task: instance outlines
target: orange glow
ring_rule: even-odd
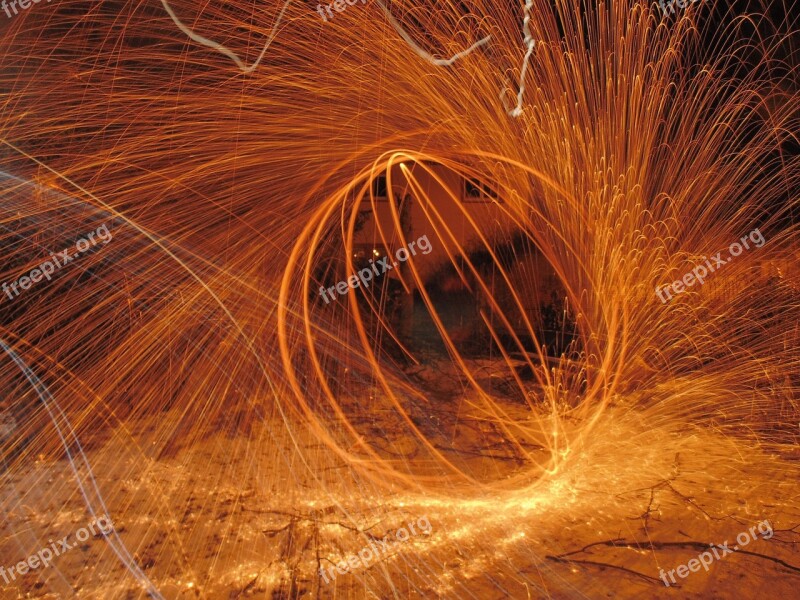
[[[797,67],[790,62],[794,25],[747,13],[714,31],[712,3],[696,3],[665,20],[656,2],[434,2],[357,3],[324,22],[309,3],[170,0],[166,2],[43,2],[3,22],[0,38],[0,282],[17,282],[49,256],[105,223],[114,236],[15,296],[0,292],[0,471],[4,525],[0,566],[8,567],[87,523],[86,515],[109,514],[115,532],[0,586],[3,594],[225,598],[240,597],[647,597],[661,592],[658,569],[684,564],[705,544],[731,538],[764,518],[775,524],[777,542],[754,540],[752,551],[771,557],[768,590],[780,598],[800,571],[788,548],[796,542],[800,289],[798,253]],[[654,291],[758,226],[767,240],[664,305]],[[414,535],[376,563],[322,582],[317,574],[423,514],[431,518],[431,535]],[[396,262],[325,302],[318,293],[393,255]],[[426,235],[432,249],[396,261],[397,251]],[[684,580],[686,596],[700,595],[709,575],[701,571]],[[711,567],[718,574],[754,557],[741,553]],[[762,23],[771,33],[750,34],[743,21]],[[549,314],[540,300],[556,295]]]

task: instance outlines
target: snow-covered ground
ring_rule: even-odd
[[[770,455],[701,429],[646,428],[646,415],[610,412],[582,447],[571,446],[556,474],[531,476],[531,458],[547,454],[531,440],[523,443],[526,460],[468,397],[457,411],[441,402],[430,403],[420,424],[438,447],[465,471],[495,486],[416,489],[371,481],[341,462],[308,431],[292,430],[299,454],[284,429],[253,429],[249,437],[216,434],[166,457],[155,450],[159,430],[174,426],[175,413],[117,430],[103,445],[85,452],[115,531],[137,565],[164,598],[320,597],[373,598],[719,598],[794,597],[800,581],[800,486],[796,480],[798,452]],[[64,459],[4,473],[1,503],[5,516],[0,541],[0,566],[7,568],[68,534],[71,538],[92,519],[70,464]],[[61,598],[74,592],[81,598],[146,598],[144,581],[125,566],[101,533],[54,558],[53,564],[0,583],[3,598]],[[734,546],[737,535],[767,519],[775,533],[769,540],[759,534],[740,550],[716,560],[667,589],[659,577],[659,569],[678,569],[713,544]],[[420,519],[431,524],[360,567],[332,573],[330,568]],[[418,442],[381,424],[382,451],[412,465]],[[515,419],[525,420],[525,406],[511,403],[503,407]],[[78,466],[79,478],[88,489],[87,471]]]

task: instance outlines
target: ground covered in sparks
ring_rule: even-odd
[[[116,531],[137,563],[165,598],[243,598],[247,597],[446,598],[668,598],[792,597],[800,581],[800,518],[798,481],[789,475],[800,455],[769,455],[765,449],[747,448],[710,431],[646,426],[648,415],[611,410],[580,452],[572,444],[559,471],[510,492],[465,493],[445,490],[423,495],[399,488],[388,494],[356,476],[312,436],[295,430],[295,440],[315,462],[317,481],[293,455],[279,452],[293,443],[285,433],[254,429],[249,437],[218,435],[167,456],[151,450],[154,422],[119,432],[86,453]],[[33,464],[27,473],[11,475],[1,500],[6,516],[0,538],[0,555],[8,566],[87,524],[89,517],[69,462]],[[80,598],[141,598],[147,595],[99,534],[56,558],[53,565],[2,584],[2,597],[58,598],[75,590]],[[441,428],[441,449],[449,447],[462,466],[496,481],[524,474],[525,462],[510,452],[497,427],[471,409],[468,397],[459,412],[432,403],[428,410],[429,428]],[[744,547],[714,562],[667,589],[659,578],[659,569],[674,570],[714,544],[734,547],[737,536],[767,519],[775,532],[769,540],[758,534]],[[430,523],[372,560],[341,575],[329,569],[410,523]],[[413,457],[415,440],[386,437],[386,451]],[[445,425],[446,415],[460,415],[457,427]],[[523,410],[518,403],[503,407],[511,416]],[[164,415],[158,427],[174,419],[179,415]]]
[[[384,2],[328,0],[317,9],[305,2],[154,0],[0,2],[0,153],[0,599],[175,600],[704,598],[800,598],[800,69],[800,15],[792,2],[665,0],[592,0]]]

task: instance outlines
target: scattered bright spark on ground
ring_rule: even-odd
[[[697,597],[795,593],[798,574],[799,312],[796,22],[699,3],[666,20],[655,3],[515,2],[360,3],[322,23],[311,5],[293,2],[43,3],[3,23],[0,81],[0,282],[18,282],[47,256],[107,222],[114,239],[10,300],[0,294],[0,509],[4,514],[0,566],[9,567],[104,511],[116,524],[113,535],[93,539],[48,566],[0,583],[2,594],[36,597],[291,598],[314,597]],[[412,297],[437,350],[404,331],[385,277],[367,293],[349,291],[328,306],[316,292],[356,271],[365,212],[378,215],[370,252],[403,246],[425,232],[433,253],[412,256],[391,274],[397,297]],[[664,306],[653,290],[687,272],[695,258],[725,247],[758,225],[767,241]],[[777,533],[667,590],[657,575],[766,518]],[[322,582],[319,573],[423,515],[432,525],[371,565]],[[560,299],[553,333],[530,308],[545,269]],[[446,286],[470,291],[472,317],[440,300]],[[465,182],[476,182],[476,197],[467,202]]]

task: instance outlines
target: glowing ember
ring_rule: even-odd
[[[331,2],[332,20],[303,2],[39,2],[7,18],[0,41],[0,242],[4,260],[0,275],[0,464],[4,526],[0,540],[0,596],[46,598],[561,597],[794,597],[798,579],[799,318],[797,25],[786,15],[699,1],[668,14],[655,2],[453,2]],[[698,282],[698,269],[723,247],[731,259]],[[74,541],[50,561],[40,555],[60,540]],[[700,558],[723,545],[732,551],[699,564]],[[87,534],[102,516],[114,527]],[[66,248],[74,256],[45,269]]]

